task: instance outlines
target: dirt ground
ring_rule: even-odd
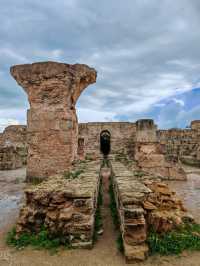
[[[25,168],[13,171],[0,171],[0,241],[0,266],[121,266],[126,265],[124,258],[118,251],[116,245],[116,233],[113,226],[110,212],[108,207],[109,203],[108,188],[108,174],[104,174],[103,182],[104,202],[102,210],[104,228],[104,232],[92,250],[62,250],[53,256],[47,251],[39,251],[29,248],[21,251],[17,251],[5,245],[5,236],[7,231],[14,225],[23,196],[22,190],[23,192],[25,173]],[[200,266],[200,252],[185,252],[180,256],[170,256],[166,257],[154,256],[150,257],[146,262],[133,264],[139,266]],[[196,174],[195,178],[200,179],[200,175]],[[200,200],[198,197],[199,202],[200,204]]]

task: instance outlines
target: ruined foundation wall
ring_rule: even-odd
[[[123,122],[101,122],[97,123],[79,123],[79,142],[78,153],[81,158],[88,155],[94,158],[100,156],[100,135],[102,131],[106,130],[110,132],[111,138],[111,155],[113,154],[122,153],[129,154],[134,142],[136,130],[135,123]]]
[[[156,134],[156,125],[154,125],[154,121],[149,119],[144,119],[136,121],[136,139],[135,146],[133,154],[139,168],[150,173],[159,175],[166,179],[175,180],[186,180],[186,175],[181,165],[177,162],[167,161],[165,154],[159,141]]]
[[[88,155],[92,157],[100,157],[100,135],[103,130],[108,130],[111,135],[111,154],[124,153],[132,157],[137,142],[157,142],[156,149],[160,153],[164,154],[167,161],[176,162],[180,161],[186,163],[198,166],[200,165],[200,125],[199,121],[191,121],[191,129],[182,129],[156,130],[155,124],[152,129],[142,129],[136,132],[136,123],[122,122],[109,122],[87,123],[79,123],[78,128],[78,139],[77,143],[73,143],[74,149],[78,149],[78,158],[82,159]],[[5,146],[9,146],[20,147],[20,148],[24,163],[26,163],[27,151],[27,131],[26,126],[16,125],[18,126],[10,126],[5,129],[3,133],[0,133],[0,147]],[[4,161],[9,157],[10,156],[5,154]],[[5,153],[6,149],[1,152]],[[9,149],[8,153],[10,153]]]
[[[79,173],[76,177],[69,175],[57,175],[52,177],[38,185],[30,185],[25,190],[25,202],[23,207],[21,208],[16,227],[16,232],[18,236],[24,233],[33,233],[37,234],[45,227],[49,235],[54,235],[57,239],[61,238],[63,243],[68,243],[69,246],[76,247],[91,248],[93,245],[93,240],[95,220],[100,183],[99,166],[99,161],[95,162],[86,162],[74,166],[73,173]]]
[[[0,136],[0,170],[11,170],[23,167],[26,163],[27,159],[27,141],[26,126],[20,125],[11,125],[13,126],[8,126]]]
[[[191,128],[189,129],[185,129],[181,130],[181,129],[159,130],[157,132],[158,139],[162,146],[167,159],[177,161],[179,160],[185,163],[198,166],[200,165],[200,132],[199,121],[192,121],[191,124]]]
[[[144,172],[138,171],[132,167],[128,167],[118,161],[112,161],[112,177],[111,179],[117,207],[124,250],[124,254],[126,258],[127,262],[143,261],[148,255],[148,246],[146,242],[148,233],[153,228],[155,232],[159,232],[166,233],[184,224],[184,220],[190,217],[192,218],[186,211],[181,201],[172,190],[171,191],[167,185],[161,181],[160,177]]]
[[[26,146],[27,144],[27,127],[24,125],[13,125],[6,127],[2,134],[0,136],[0,145],[9,146]]]

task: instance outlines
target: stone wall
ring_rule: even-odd
[[[161,145],[158,140],[156,134],[156,127],[154,124],[153,120],[144,120],[140,120],[136,122],[136,136],[137,136],[133,152],[134,159],[137,163],[139,168],[150,173],[162,176],[162,178],[173,180],[186,180],[186,175],[184,171],[179,162],[167,161]]]
[[[8,126],[0,136],[0,170],[10,170],[18,168],[20,168],[26,165],[27,157],[27,143],[26,126],[16,125],[12,125],[14,126]]]
[[[83,157],[88,155],[94,158],[98,158],[100,155],[100,136],[101,132],[105,130],[109,131],[111,138],[111,154],[121,153],[129,154],[135,140],[136,128],[135,123],[123,122],[101,122],[97,123],[79,123],[79,141],[78,154]]]
[[[111,135],[111,154],[123,153],[128,154],[132,159],[136,142],[160,142],[156,149],[165,156],[165,160],[176,163],[179,161],[193,165],[200,166],[200,130],[199,121],[191,121],[191,128],[185,129],[156,130],[156,127],[153,122],[153,128],[151,125],[153,120],[150,120],[147,124],[143,130],[142,120],[137,121],[138,129],[136,132],[136,123],[122,122],[109,122],[87,123],[79,123],[78,128],[78,139],[74,146],[77,147],[78,158],[83,159],[87,156],[95,158],[101,157],[100,148],[100,135],[103,130],[108,130]],[[10,126],[5,129],[4,133],[0,134],[0,147],[11,144],[16,147],[25,147],[25,152],[22,151],[24,160],[26,162],[27,147],[26,126]]]
[[[81,159],[88,155],[94,158],[101,156],[100,151],[100,135],[103,130],[108,130],[111,135],[111,155],[119,153],[123,153],[129,155],[130,158],[134,158],[134,155],[136,147],[136,143],[147,143],[145,144],[156,143],[156,154],[162,154],[164,161],[165,159],[169,162],[174,164],[179,162],[179,160],[183,162],[199,166],[200,164],[200,121],[192,121],[191,125],[191,129],[180,129],[158,130],[152,119],[143,119],[136,122],[137,123],[119,122],[85,123],[80,123],[79,126],[78,154]]]
[[[112,183],[119,217],[120,223],[120,227],[124,248],[124,252],[127,262],[143,261],[148,255],[148,246],[146,242],[148,233],[152,228],[157,232],[161,233],[166,233],[183,224],[186,219],[193,219],[186,211],[180,199],[176,196],[175,192],[171,191],[167,185],[161,181],[160,177],[146,172],[138,171],[132,166],[128,167],[118,161],[112,161],[112,168],[113,172],[112,177]]]
[[[78,125],[75,107],[76,102],[82,91],[90,84],[96,82],[96,71],[88,66],[79,64],[71,65],[62,63],[50,62],[41,62],[32,64],[20,65],[11,67],[11,74],[16,80],[19,85],[21,85],[27,94],[30,105],[27,115],[28,158],[27,161],[27,180],[30,181],[34,179],[42,180],[52,175],[63,172],[71,167],[72,163],[77,157],[78,131]]]
[[[185,163],[193,165],[200,166],[200,127],[198,127],[199,123],[192,121],[190,129],[185,129],[181,130],[181,129],[159,130],[157,132],[158,139],[162,146],[167,159],[177,161],[179,160]]]
[[[52,177],[38,185],[32,185],[25,189],[25,203],[20,212],[16,227],[17,237],[23,233],[38,233],[45,227],[49,235],[52,235],[57,238],[62,238],[62,244],[82,248],[91,248],[93,244],[93,240],[95,219],[95,215],[97,207],[97,202],[100,184],[100,177],[99,172],[100,166],[99,162],[86,162],[86,161],[74,166],[71,172],[67,172],[63,175],[57,175]]]
[[[6,127],[2,134],[2,135],[0,138],[0,144],[6,146],[13,146],[17,147],[24,146],[22,147],[27,146],[27,127],[24,125],[13,125]]]

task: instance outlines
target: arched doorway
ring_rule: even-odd
[[[100,135],[100,150],[101,152],[104,156],[108,156],[109,152],[110,154],[111,145],[110,143],[111,139],[111,135],[109,131],[107,130],[103,130]]]

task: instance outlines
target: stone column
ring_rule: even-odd
[[[22,86],[27,94],[30,105],[27,115],[28,147],[27,176],[27,181],[35,180],[42,180],[52,175],[63,172],[70,169],[73,160],[76,159],[78,138],[78,125],[75,107],[76,102],[82,92],[88,85],[96,82],[96,70],[85,65],[78,64],[72,65],[53,62],[42,62],[40,63],[13,66],[10,71],[12,76],[14,77],[18,84]]]

